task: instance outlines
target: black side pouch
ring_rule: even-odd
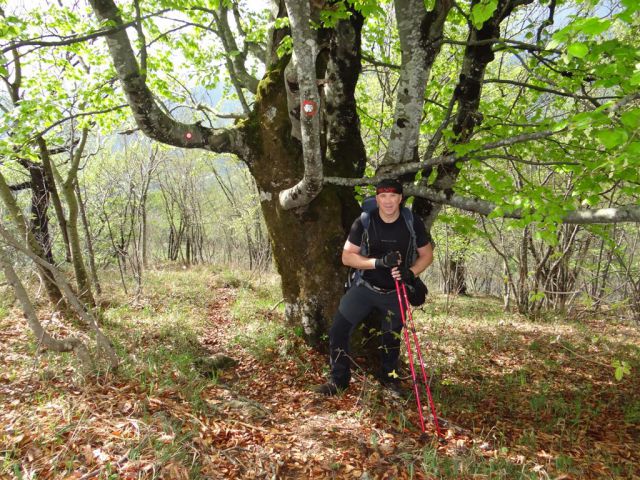
[[[410,304],[415,307],[421,306],[425,303],[428,290],[424,282],[418,277],[415,277],[411,283],[407,282],[406,284],[407,296]]]

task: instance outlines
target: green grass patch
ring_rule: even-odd
[[[268,360],[278,356],[288,355],[294,347],[293,337],[296,333],[295,329],[290,328],[284,324],[281,313],[284,306],[280,304],[281,294],[278,284],[274,282],[260,284],[252,289],[240,288],[231,310],[232,315],[237,325],[237,331],[233,338],[233,342],[246,349],[254,356],[260,360]]]

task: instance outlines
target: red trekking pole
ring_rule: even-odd
[[[402,322],[405,328],[404,335],[414,387],[414,391],[419,415],[422,433],[425,433],[424,418],[420,398],[416,372],[414,367],[413,358],[413,354],[408,330],[411,330],[417,358],[421,369],[422,379],[428,398],[438,438],[442,438],[442,434],[439,425],[434,402],[431,393],[421,350],[414,324],[411,309],[406,290],[406,286],[403,282],[401,290],[399,280],[395,280],[396,289],[400,310]]]

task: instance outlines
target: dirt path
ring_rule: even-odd
[[[224,353],[238,360],[238,366],[219,377],[219,384],[207,392],[208,402],[224,412],[226,427],[210,439],[224,453],[212,461],[221,473],[232,477],[257,478],[409,478],[410,462],[408,453],[416,453],[426,445],[414,426],[417,416],[412,398],[404,402],[391,397],[375,384],[362,380],[342,396],[330,398],[321,397],[309,391],[309,386],[324,381],[321,373],[326,362],[325,358],[302,344],[296,345],[292,354],[281,355],[276,352],[268,362],[259,361],[242,349],[229,343],[236,329],[228,309],[234,298],[233,289],[217,289],[217,298],[210,307],[209,318],[211,327],[202,342],[213,353]],[[407,415],[406,428],[398,428],[398,420]],[[462,437],[457,442],[457,448],[462,448],[467,441]],[[398,418],[385,419],[391,412],[395,412]],[[421,478],[420,472],[414,471],[414,478]],[[456,446],[456,438],[448,443]],[[434,442],[433,436],[425,442]]]

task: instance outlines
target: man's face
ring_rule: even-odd
[[[377,194],[376,198],[378,206],[381,212],[388,216],[395,215],[399,210],[402,199],[402,194],[387,192]]]

